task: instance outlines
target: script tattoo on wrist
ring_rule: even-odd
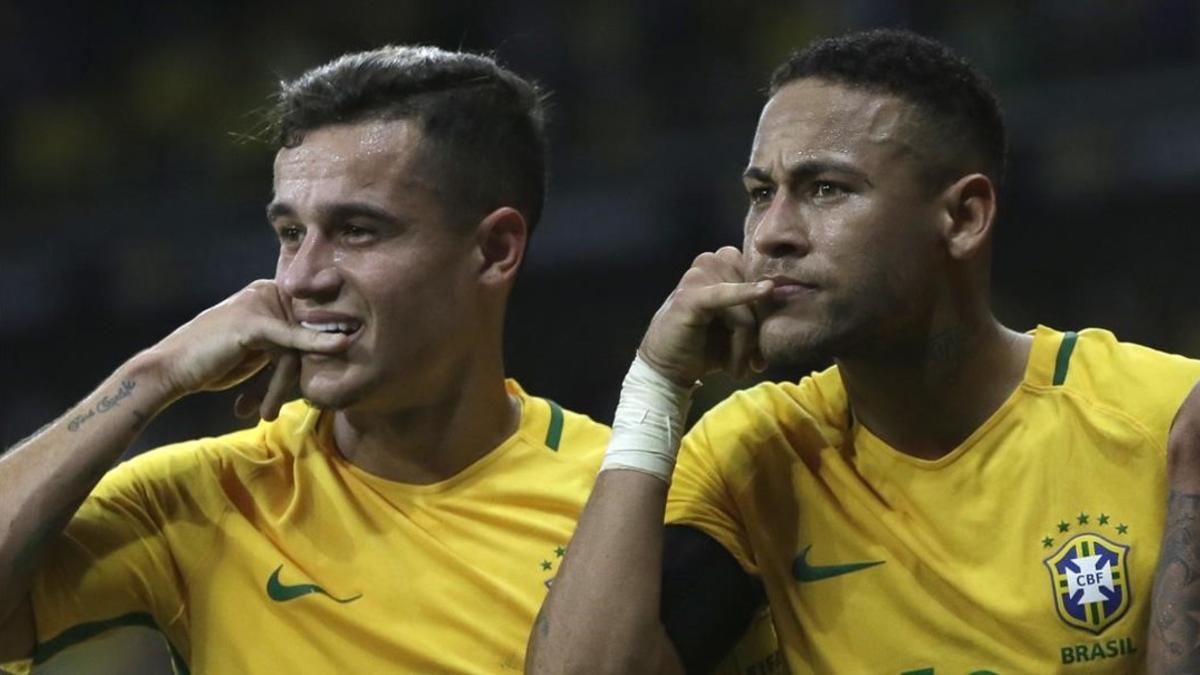
[[[1172,490],[1170,494],[1163,543],[1154,581],[1150,640],[1159,642],[1160,673],[1200,673],[1200,494],[1185,494]]]
[[[85,412],[72,417],[68,423],[68,431],[76,432],[95,416],[103,414],[115,408],[126,398],[130,395],[137,385],[136,380],[123,380],[114,394],[102,396],[97,404]]]

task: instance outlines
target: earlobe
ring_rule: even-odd
[[[528,234],[528,228],[524,218],[518,211],[510,207],[501,207],[490,213],[481,221],[477,230],[477,244],[481,262],[480,277],[482,282],[494,284],[510,283],[515,276],[522,262]]]
[[[948,251],[954,259],[969,259],[985,248],[990,238],[996,210],[996,193],[991,180],[984,175],[976,173],[964,176],[947,189],[945,194],[946,224],[944,235]]]

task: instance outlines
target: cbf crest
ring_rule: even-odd
[[[1055,554],[1044,561],[1049,571],[1058,616],[1069,625],[1098,635],[1124,615],[1131,604],[1131,586],[1128,569],[1128,546],[1116,543],[1096,533],[1083,533],[1068,539]],[[1126,529],[1122,523],[1118,531]]]

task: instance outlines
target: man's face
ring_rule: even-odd
[[[386,409],[425,395],[435,395],[436,383],[451,370],[473,330],[475,274],[471,231],[452,221],[445,205],[448,186],[439,184],[422,161],[422,132],[413,121],[395,120],[324,127],[308,133],[299,147],[280,149],[275,160],[274,198],[267,215],[281,242],[276,277],[292,321],[315,330],[351,332],[352,344],[345,353],[332,356],[302,354],[300,384],[304,397],[324,407]]]
[[[744,253],[747,279],[775,278],[776,293],[755,308],[760,321],[760,347],[769,362],[799,363],[821,358],[851,356],[862,350],[886,349],[886,341],[905,339],[932,304],[940,253],[937,226],[937,198],[919,170],[931,153],[917,145],[922,136],[918,112],[903,99],[814,79],[803,79],[787,84],[770,99],[762,113],[744,180],[750,204],[745,223]]]

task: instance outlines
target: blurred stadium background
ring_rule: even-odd
[[[0,226],[4,235],[0,249],[0,448],[16,442],[64,410],[123,360],[250,281],[273,273],[274,243],[262,213],[269,196],[272,148],[252,138],[276,81],[341,54],[387,43],[424,43],[496,53],[504,63],[552,91],[552,178],[548,211],[535,237],[510,315],[508,370],[529,389],[608,422],[622,376],[647,320],[696,253],[739,241],[743,205],[739,182],[769,71],[793,48],[814,37],[870,26],[906,26],[945,41],[972,59],[997,83],[1006,111],[1013,145],[998,234],[995,294],[1001,318],[1014,327],[1108,327],[1125,339],[1200,357],[1196,214],[1200,201],[1200,6],[1195,0],[980,2],[894,0],[714,2],[671,0],[315,2],[46,2],[0,1]],[[190,398],[156,422],[134,450],[232,428],[231,393]],[[734,385],[720,381],[703,389],[707,405]]]

